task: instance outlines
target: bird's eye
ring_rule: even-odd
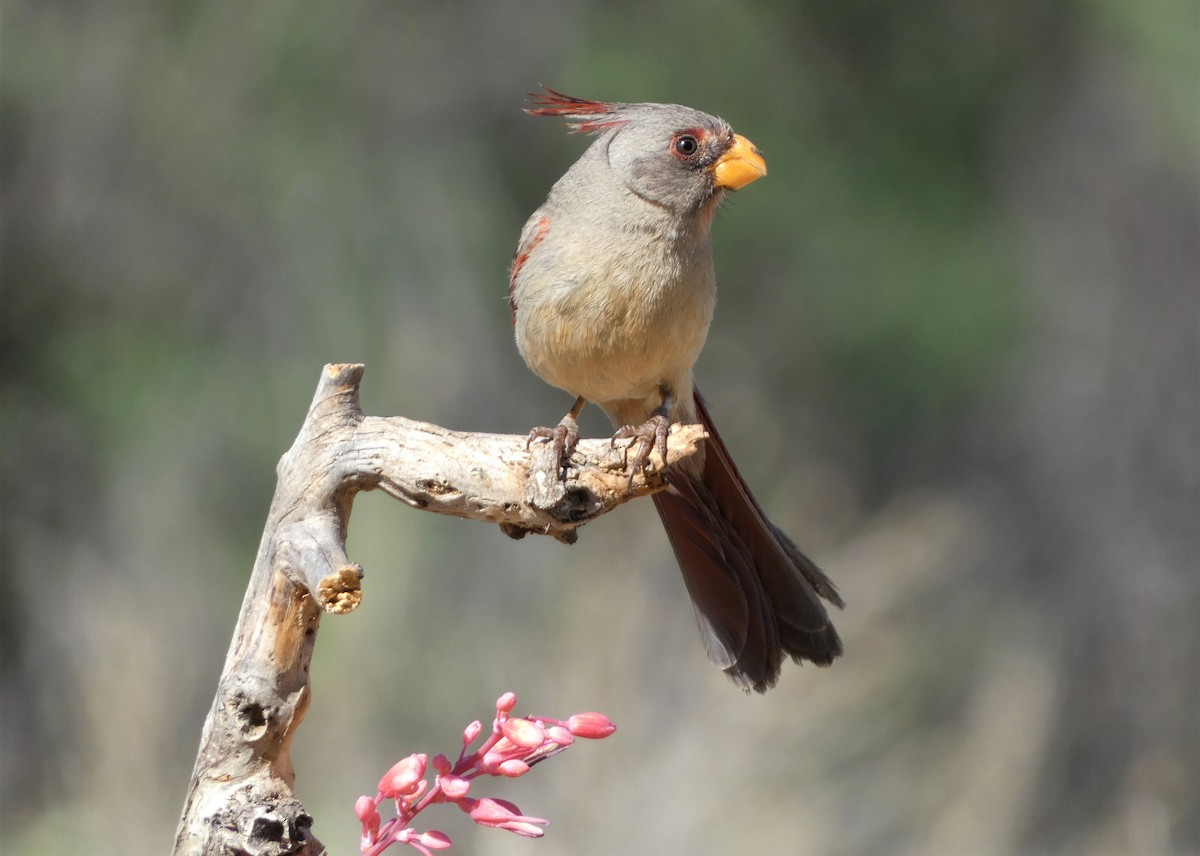
[[[689,159],[693,157],[698,153],[700,146],[699,142],[695,136],[690,134],[680,134],[673,138],[671,146],[672,151],[675,155],[685,159]]]

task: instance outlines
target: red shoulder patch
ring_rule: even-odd
[[[533,250],[544,238],[548,230],[550,221],[548,217],[542,217],[538,222],[530,238],[520,246],[514,257],[510,272],[509,304],[513,317],[514,326],[517,307],[515,295],[515,288],[517,276]]]

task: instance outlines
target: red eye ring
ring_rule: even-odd
[[[699,141],[695,135],[688,133],[683,133],[675,136],[671,142],[671,150],[674,155],[685,160],[689,160],[697,156],[701,149]]]

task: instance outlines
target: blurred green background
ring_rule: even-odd
[[[696,376],[759,499],[838,582],[849,606],[837,619],[848,653],[829,671],[789,666],[773,693],[746,698],[705,661],[678,572],[649,503],[636,502],[585,529],[578,545],[509,540],[493,527],[423,514],[369,493],[356,501],[348,546],[367,571],[363,607],[323,621],[313,669],[314,702],[295,744],[298,791],[331,853],[357,852],[353,803],[397,757],[454,749],[462,726],[514,689],[524,712],[554,715],[601,709],[621,730],[491,791],[554,823],[540,843],[469,826],[458,812],[430,817],[466,854],[1151,854],[1200,852],[1200,350],[1200,107],[1200,16],[1195,2],[912,0],[905,2],[493,2],[3,2],[0,107],[3,278],[0,284],[0,581],[0,849],[6,854],[152,854],[169,850],[196,750],[274,486],[274,464],[296,434],[324,362],[365,361],[364,409],[466,429],[516,433],[557,420],[570,401],[526,371],[511,341],[506,272],[523,221],[587,142],[519,110],[540,82],[588,98],[682,102],[723,116],[765,150],[771,175],[733,198],[714,226],[721,304]],[[593,412],[584,429],[601,436],[609,427]]]

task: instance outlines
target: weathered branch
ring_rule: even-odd
[[[362,568],[346,556],[345,539],[353,499],[357,491],[379,489],[415,508],[495,523],[513,538],[534,532],[573,542],[578,527],[633,498],[663,487],[663,462],[629,481],[621,452],[605,440],[581,440],[566,481],[560,481],[549,445],[539,443],[527,450],[525,437],[463,433],[398,417],[365,417],[359,405],[360,364],[326,365],[299,436],[279,462],[277,488],[213,705],[206,721],[175,844],[175,854],[249,854],[256,856],[323,853],[324,849],[311,832],[312,820],[294,796],[290,744],[309,704],[309,664],[321,614],[351,612],[361,601]],[[705,434],[699,426],[676,426],[669,437],[668,465],[694,454]]]

